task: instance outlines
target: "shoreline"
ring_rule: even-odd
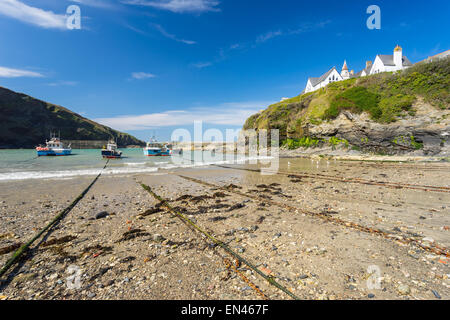
[[[0,295],[10,299],[227,299],[253,300],[262,298],[223,262],[228,256],[224,251],[188,227],[168,211],[159,207],[158,202],[136,182],[142,182],[201,227],[206,229],[234,250],[302,299],[368,299],[374,295],[374,299],[436,299],[433,291],[438,292],[442,299],[450,299],[450,284],[447,257],[423,249],[413,244],[402,244],[398,239],[417,239],[420,243],[430,241],[446,248],[450,247],[450,198],[449,193],[374,185],[315,178],[316,174],[409,184],[435,185],[437,180],[442,187],[450,187],[450,170],[429,162],[425,169],[399,164],[388,166],[381,164],[355,166],[353,162],[337,161],[312,161],[308,159],[280,159],[280,171],[310,172],[299,179],[282,174],[264,176],[244,169],[253,169],[259,166],[242,164],[232,168],[204,167],[169,170],[155,174],[103,175],[88,193],[51,234],[33,253],[31,258],[9,273],[10,282],[0,287]],[[66,180],[36,181],[17,181],[2,185],[2,200],[0,204],[0,249],[18,242],[25,242],[54,216],[68,205],[93,179],[86,176]],[[272,286],[244,265],[238,269],[270,299],[291,299]],[[381,289],[370,289],[367,285],[367,268],[372,265],[379,266],[382,274]],[[385,238],[326,220],[330,218],[382,230],[393,236]],[[73,264],[82,270],[80,289],[68,289],[68,269]],[[5,262],[11,253],[0,255],[0,265]],[[105,217],[95,217],[106,211]]]

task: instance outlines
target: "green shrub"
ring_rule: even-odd
[[[368,112],[373,119],[378,119],[381,115],[381,111],[378,106],[380,98],[378,94],[375,94],[363,87],[357,86],[346,90],[343,92],[335,96],[331,102],[329,107],[324,113],[323,119],[333,119],[337,117],[342,110],[348,110],[356,113],[360,113],[364,111]]]
[[[318,145],[321,141],[318,139],[307,137],[303,137],[300,139],[293,139],[289,138],[284,141],[283,146],[285,146],[289,149],[297,149],[301,147],[307,148],[319,146]]]
[[[399,94],[389,97],[383,98],[380,100],[379,107],[381,114],[377,119],[379,122],[386,123],[394,122],[397,116],[401,116],[400,115],[402,111],[408,111],[411,109],[412,105],[416,99],[414,96],[408,95]]]
[[[411,145],[417,150],[422,149],[423,147],[423,143],[416,142],[414,136],[412,136],[410,137],[411,141]]]
[[[349,142],[345,139],[337,138],[339,137],[333,136],[335,137],[331,137],[328,141],[328,143],[331,147],[332,146],[333,151],[339,144],[344,144],[347,149],[349,146]]]

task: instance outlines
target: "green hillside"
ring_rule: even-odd
[[[0,87],[0,148],[31,148],[47,140],[51,131],[60,132],[63,140],[107,140],[111,138],[116,139],[119,146],[136,145],[143,145],[143,142],[128,134],[117,131],[85,118],[63,107],[42,101],[21,93],[17,93],[8,89]]]
[[[317,91],[301,95],[272,105],[263,111],[248,118],[243,129],[280,129],[280,137],[284,142],[293,140],[298,143],[308,140],[308,145],[314,139],[309,136],[308,129],[314,126],[333,121],[342,111],[346,110],[354,114],[368,113],[372,122],[380,124],[393,124],[397,121],[407,116],[414,116],[415,112],[414,104],[419,98],[431,105],[438,110],[446,111],[450,110],[450,58],[430,63],[421,63],[401,72],[393,73],[385,73],[333,83]]]

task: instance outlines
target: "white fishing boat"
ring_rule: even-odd
[[[50,136],[50,140],[46,140],[45,146],[40,145],[36,147],[37,155],[40,156],[66,156],[71,154],[72,150],[70,144],[66,148],[64,145],[61,141],[60,137],[59,136],[57,137],[55,133],[51,133]]]

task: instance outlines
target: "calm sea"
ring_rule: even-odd
[[[100,149],[73,149],[71,156],[53,157],[37,157],[35,149],[21,149],[19,150],[0,150],[0,181],[34,179],[52,179],[71,178],[79,176],[93,175],[97,175],[103,167],[106,161],[102,158]],[[103,174],[124,174],[147,173],[157,172],[161,170],[202,166],[207,166],[213,164],[221,164],[242,163],[249,159],[242,155],[225,154],[217,153],[213,154],[209,151],[200,151],[186,152],[182,155],[174,155],[170,157],[148,157],[144,156],[142,149],[120,149],[123,153],[123,159],[111,159],[107,168]]]

